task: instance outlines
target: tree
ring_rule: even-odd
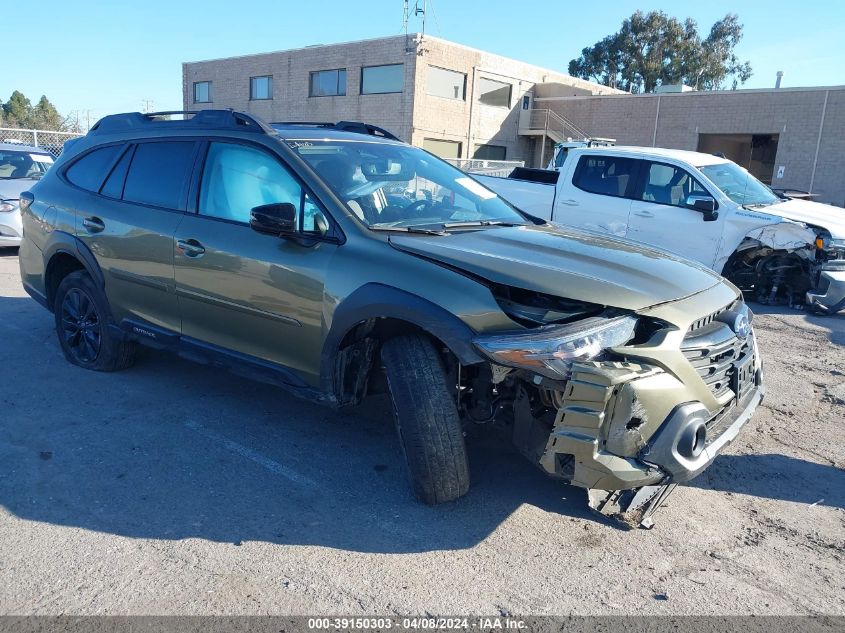
[[[31,119],[32,128],[47,130],[60,130],[64,129],[65,120],[56,109],[46,96],[42,96],[38,103],[34,106]]]
[[[0,101],[0,127],[34,128],[43,130],[81,132],[81,127],[78,121],[74,121],[71,117],[63,117],[44,94],[34,107],[28,98],[22,93],[16,89],[5,104]]]
[[[592,46],[583,49],[580,57],[569,62],[569,74],[631,92],[653,92],[656,87],[662,84],[684,83],[698,89],[721,89],[730,77],[734,89],[749,79],[752,73],[749,62],[740,62],[733,51],[741,39],[743,27],[733,13],[714,23],[707,38],[700,37],[696,21],[690,18],[681,21],[661,11],[637,12],[623,21],[620,31],[604,38]]]
[[[20,91],[15,90],[10,97],[8,102],[2,105],[4,121],[14,127],[27,127],[31,121],[33,110],[30,100],[23,95]]]

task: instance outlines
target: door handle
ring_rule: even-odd
[[[94,216],[90,216],[83,219],[82,223],[83,225],[89,233],[97,233],[101,232],[105,229],[105,225],[103,221],[99,218]]]
[[[561,204],[569,206],[578,206],[579,202],[577,200],[571,199],[566,199],[557,201]]]
[[[186,256],[195,258],[200,257],[205,253],[205,249],[200,242],[194,239],[189,239],[187,240],[177,240],[176,244],[176,248]]]
[[[638,211],[640,212],[636,212],[633,214],[642,217],[647,218],[651,218],[655,217],[654,214],[648,211]]]

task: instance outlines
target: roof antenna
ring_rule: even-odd
[[[414,0],[413,7],[410,6],[409,0],[403,0],[403,29],[405,36],[405,54],[411,54],[415,52],[421,56],[427,51],[421,46],[425,35],[425,26],[426,18],[427,0],[422,0],[422,7],[420,0]],[[418,41],[412,42],[408,29],[412,13],[414,18],[418,18],[421,16],[421,24],[420,37]]]

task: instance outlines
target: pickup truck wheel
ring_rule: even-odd
[[[430,340],[420,335],[408,335],[389,339],[383,344],[381,353],[394,410],[394,418],[402,450],[409,472],[414,494],[421,501],[430,505],[451,501],[464,495],[469,487],[469,469],[461,423],[440,357]]]
[[[77,366],[96,371],[115,371],[131,366],[134,359],[134,344],[122,340],[110,331],[110,312],[106,298],[87,273],[83,271],[75,271],[64,278],[57,288],[53,310],[58,338],[66,359]]]

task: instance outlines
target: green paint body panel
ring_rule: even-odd
[[[425,302],[472,334],[525,330],[502,310],[490,289],[493,283],[616,308],[661,320],[669,326],[663,335],[644,344],[613,350],[650,369],[649,379],[639,378],[635,392],[651,411],[634,442],[617,436],[617,456],[594,464],[601,474],[583,475],[583,486],[611,480],[617,485],[649,485],[660,478],[646,466],[639,475],[624,447],[646,442],[678,403],[699,402],[715,414],[726,402],[719,402],[680,351],[683,336],[694,322],[731,304],[741,296],[736,288],[706,268],[636,243],[549,225],[494,227],[435,235],[378,232],[368,229],[297,154],[276,135],[231,131],[198,135],[196,130],[173,128],[166,136],[191,138],[198,143],[219,138],[264,148],[294,172],[331,221],[333,239],[293,239],[259,233],[245,224],[200,216],[189,196],[181,209],[169,210],[122,202],[76,188],[53,172],[33,187],[35,201],[23,214],[25,238],[19,259],[25,288],[49,304],[51,289],[45,277],[57,253],[76,258],[88,268],[97,267],[116,323],[129,319],[236,354],[283,367],[330,402],[333,365],[326,362],[328,341],[338,342],[357,322],[386,316],[376,305],[353,324],[339,317],[348,298],[368,284],[391,288]],[[52,167],[59,175],[72,158],[98,145],[160,137],[159,130],[135,129],[83,137]],[[192,257],[176,245],[191,239],[205,247],[201,257]],[[106,227],[101,232],[89,232],[83,220],[98,217]],[[606,442],[607,430],[590,429],[591,442]],[[418,326],[429,330],[431,315],[420,315]],[[564,430],[580,422],[571,413]],[[616,462],[629,470],[611,475]],[[555,471],[548,457],[544,468]],[[94,263],[84,258],[87,249]],[[598,407],[595,420],[604,415]]]

